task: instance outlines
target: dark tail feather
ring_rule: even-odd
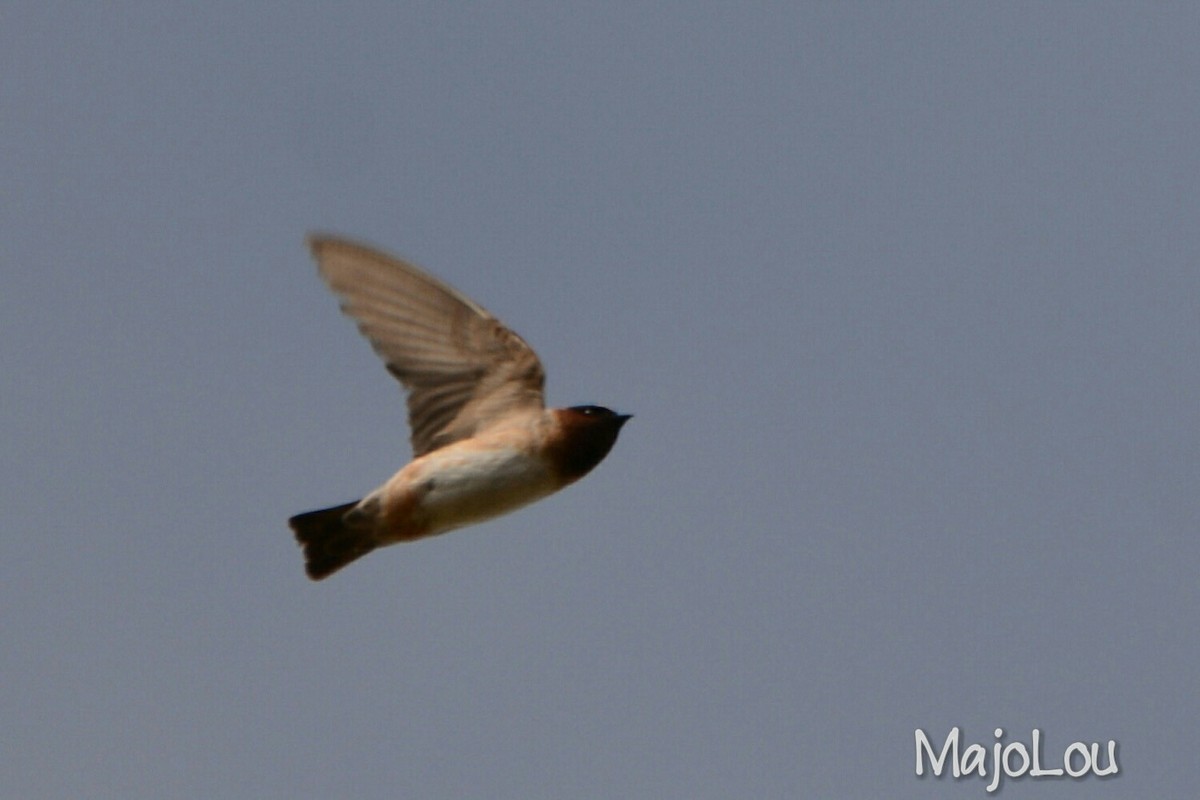
[[[357,501],[333,507],[300,514],[289,519],[289,523],[304,551],[307,575],[314,580],[320,580],[376,548],[376,543],[371,528],[347,523],[347,512],[359,505]]]

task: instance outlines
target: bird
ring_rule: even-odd
[[[632,417],[595,404],[547,409],[544,398],[545,371],[537,355],[524,340],[476,302],[411,263],[358,242],[331,235],[311,234],[306,241],[324,280],[406,393],[413,460],[362,499],[293,516],[287,521],[303,552],[307,577],[319,581],[380,547],[434,536],[516,510],[574,483],[595,468],[610,452],[623,425]]]

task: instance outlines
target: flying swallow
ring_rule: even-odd
[[[314,235],[307,240],[321,275],[406,392],[414,460],[361,500],[293,516],[288,522],[303,549],[308,577],[319,580],[379,547],[436,535],[503,514],[545,497],[586,475],[608,454],[628,416],[594,405],[547,409],[543,400],[544,370],[535,352],[517,335],[477,303],[409,263],[364,246],[338,238]]]

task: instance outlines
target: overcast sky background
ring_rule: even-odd
[[[0,413],[0,795],[6,798],[789,797],[979,798],[985,781],[914,776],[914,729],[990,746],[1042,733],[1044,767],[1074,741],[1119,742],[1117,779],[1005,781],[1005,798],[1188,797],[1197,786],[1200,518],[1200,10],[1188,3],[430,4],[5,4],[0,10],[0,362],[4,376]],[[553,405],[600,403],[636,415],[605,462],[583,482],[531,508],[462,532],[378,552],[320,584],[308,582],[285,520],[294,513],[361,497],[409,459],[403,396],[320,281],[302,242],[307,230],[336,231],[408,256],[488,307],[538,349]]]

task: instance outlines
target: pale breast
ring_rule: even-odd
[[[544,461],[514,447],[497,447],[482,449],[464,442],[435,451],[421,458],[402,471],[407,491],[417,494],[416,513],[428,527],[428,533],[443,532],[505,513],[535,501],[553,492],[558,486],[548,466]]]

